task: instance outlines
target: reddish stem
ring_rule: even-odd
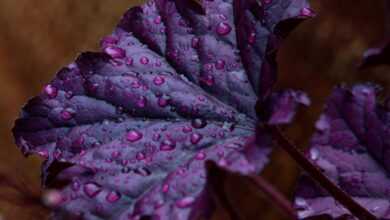
[[[295,211],[291,205],[291,204],[287,198],[273,187],[271,184],[261,177],[253,175],[249,177],[249,180],[257,186],[265,195],[265,196],[269,198],[269,200],[273,202],[285,215],[287,217],[294,220],[298,218],[297,217]]]
[[[287,137],[283,134],[279,127],[273,126],[269,126],[269,128],[278,141],[281,146],[300,166],[304,170],[327,191],[331,195],[339,202],[350,211],[353,215],[362,220],[376,220],[377,218],[371,213],[359,204],[353,200],[350,196],[336,185],[329,179],[314,165],[304,155],[293,143],[289,141]]]

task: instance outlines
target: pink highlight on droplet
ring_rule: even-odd
[[[44,88],[44,92],[48,97],[52,99],[57,97],[58,93],[58,89],[50,84],[46,85]]]
[[[135,142],[141,140],[143,136],[143,134],[137,131],[133,131],[135,130],[128,132],[127,137],[126,137],[128,141],[133,142]]]

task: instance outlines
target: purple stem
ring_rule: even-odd
[[[353,215],[362,220],[376,220],[377,218],[371,213],[359,204],[353,200],[350,196],[336,185],[329,179],[314,165],[304,155],[282,132],[279,127],[275,126],[268,126],[277,140],[281,146],[300,166],[306,172],[325,189],[339,202],[350,211]]]

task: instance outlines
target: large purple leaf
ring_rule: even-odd
[[[305,0],[254,1],[250,0],[205,0],[200,2],[179,0],[155,0],[129,10],[123,17],[113,34],[102,39],[102,53],[82,53],[74,63],[61,70],[53,81],[46,86],[41,94],[28,102],[14,128],[15,141],[25,155],[36,154],[43,156],[46,160],[43,167],[43,180],[46,185],[60,187],[63,200],[52,215],[59,219],[75,218],[88,219],[139,219],[146,216],[155,219],[193,219],[201,215],[208,217],[212,205],[206,187],[204,161],[210,160],[227,169],[244,175],[259,172],[266,163],[271,143],[270,137],[266,132],[258,131],[258,139],[254,141],[257,119],[255,105],[258,99],[264,100],[269,96],[276,77],[273,56],[280,40],[288,26],[285,22],[312,16]]]
[[[379,218],[390,219],[390,180],[389,176],[390,166],[390,115],[389,106],[383,105],[377,100],[377,93],[379,88],[373,85],[365,84],[348,88],[343,86],[336,88],[327,103],[325,111],[316,125],[317,131],[312,140],[308,156],[326,175],[359,203]],[[326,214],[333,218],[336,218],[349,213],[346,209],[339,204],[308,177],[304,177],[299,184],[295,205],[301,218]]]

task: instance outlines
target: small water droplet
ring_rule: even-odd
[[[160,24],[162,21],[162,20],[161,16],[157,16],[154,20],[155,25],[156,24]]]
[[[61,110],[60,116],[62,120],[67,121],[71,120],[73,117],[75,113],[76,112],[72,109],[66,109],[62,111]]]
[[[207,125],[207,124],[206,120],[200,118],[197,118],[193,119],[191,123],[192,127],[197,128],[195,129],[200,129],[206,127]]]
[[[92,198],[98,195],[101,191],[101,186],[95,183],[91,182],[87,183],[86,183],[83,188],[85,194],[91,198]]]
[[[155,85],[159,86],[165,83],[165,78],[162,76],[156,76],[153,80],[153,81]]]
[[[189,126],[184,126],[182,129],[182,130],[184,133],[188,133],[192,132],[192,128]]]
[[[167,106],[169,104],[169,100],[165,99],[164,97],[160,97],[158,100],[158,105],[163,108]]]
[[[120,59],[126,57],[126,51],[121,48],[113,46],[109,46],[104,49],[104,52],[111,56],[112,58],[116,59]]]
[[[315,148],[311,148],[313,149],[310,149],[310,158],[313,160],[317,160],[319,157],[319,150]]]
[[[160,150],[163,151],[171,151],[175,149],[176,145],[176,143],[174,141],[167,139],[163,141],[160,146]]]
[[[219,61],[218,59],[215,65],[216,69],[221,70],[225,68],[225,61],[220,59]]]
[[[196,155],[195,159],[200,160],[204,160],[206,157],[206,153],[202,152],[200,152]]]
[[[251,32],[248,37],[248,43],[252,45],[256,42],[256,33],[255,32]]]
[[[115,191],[112,191],[108,193],[106,197],[106,201],[110,203],[114,203],[118,201],[121,197],[121,194]]]
[[[203,137],[202,135],[197,133],[193,133],[192,135],[191,133],[191,137],[190,140],[193,145],[194,143],[194,145],[199,143]]]
[[[146,97],[142,96],[141,96],[137,102],[136,105],[140,108],[144,108],[146,106],[147,102],[147,101]]]
[[[225,22],[222,22],[218,24],[217,27],[216,31],[217,33],[218,34],[222,36],[224,36],[230,33],[232,29],[230,25],[229,24]]]
[[[179,208],[187,208],[191,206],[195,201],[194,197],[187,197],[183,198],[179,200],[176,202],[176,206]]]
[[[145,154],[141,152],[138,152],[136,155],[136,159],[140,161],[145,159]]]
[[[140,140],[141,138],[142,140],[143,134],[137,131],[133,130],[133,131],[128,132],[127,136],[127,140],[131,142],[135,142]]]
[[[47,96],[52,99],[56,97],[57,97],[58,93],[58,89],[50,84],[49,84],[44,87],[44,91]]]
[[[198,48],[199,47],[199,43],[200,41],[198,37],[193,37],[191,41],[191,46],[194,48]]]
[[[128,57],[125,62],[126,65],[128,66],[132,66],[134,61],[133,58],[129,57]]]
[[[169,186],[168,184],[164,184],[162,187],[162,191],[165,193],[167,193],[168,192],[170,187]]]
[[[309,17],[313,16],[313,11],[309,8],[305,7],[301,9],[300,14],[303,16]]]
[[[42,199],[44,204],[49,207],[57,207],[63,202],[64,198],[61,193],[60,191],[56,190],[49,190],[45,192],[44,191],[43,197]]]
[[[149,63],[149,59],[146,57],[144,56],[140,58],[140,63],[144,65],[147,65]]]

